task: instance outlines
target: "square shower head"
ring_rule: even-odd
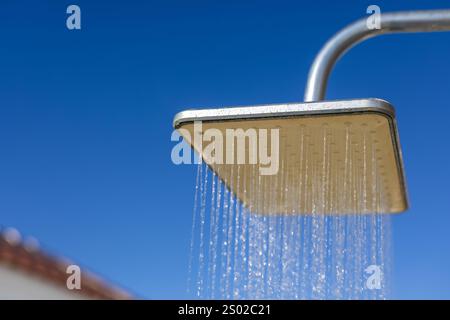
[[[330,214],[397,213],[406,210],[408,205],[402,159],[393,107],[388,102],[377,99],[361,99],[357,100],[331,101],[195,110],[189,110],[178,113],[174,120],[174,126],[239,200],[252,212],[260,214],[312,214],[317,213]]]

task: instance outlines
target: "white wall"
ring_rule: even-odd
[[[0,299],[60,299],[62,300],[83,299],[87,298],[76,293],[76,290],[70,291],[63,286],[59,286],[43,278],[26,273],[21,270],[12,268],[4,265],[0,265]]]

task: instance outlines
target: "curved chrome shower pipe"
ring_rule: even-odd
[[[305,102],[319,101],[324,99],[329,76],[337,60],[349,49],[359,43],[367,39],[380,35],[392,33],[425,32],[446,31],[450,31],[450,10],[431,10],[427,11],[416,11],[388,13],[383,13],[380,16],[381,20],[380,29],[370,29],[367,25],[367,18],[363,18],[349,25],[340,31],[329,40],[322,48],[315,58],[309,72],[304,98]]]

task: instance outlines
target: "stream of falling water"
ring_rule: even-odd
[[[300,158],[300,167],[303,173],[298,180],[300,193],[289,201],[303,202],[305,208],[309,208],[310,215],[286,214],[263,215],[246,208],[205,163],[198,165],[189,264],[189,288],[198,298],[225,299],[385,299],[389,294],[390,258],[390,218],[388,214],[381,214],[385,196],[381,187],[381,175],[377,173],[375,146],[363,139],[362,158],[358,153],[349,134],[345,133],[345,160],[334,163],[330,149],[332,142],[327,140],[327,135],[324,130],[323,152],[308,152],[307,136],[302,136],[300,148],[307,156]],[[230,175],[237,180],[250,181],[241,192],[248,193],[261,192],[263,182],[255,167],[250,179],[244,175],[250,173],[239,164],[231,168],[238,171]],[[289,180],[299,172],[289,172],[287,160],[279,165],[283,177],[270,186],[269,190],[283,188],[285,193],[289,193]],[[270,207],[275,200],[275,192],[259,195],[263,205]],[[332,165],[341,165],[345,175],[333,174]],[[237,181],[230,181],[230,186],[243,186]],[[351,214],[332,214],[348,210]],[[312,188],[301,187],[310,184]]]

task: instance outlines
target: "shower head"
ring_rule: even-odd
[[[174,126],[188,143],[201,155],[203,159],[237,197],[253,212],[261,214],[306,214],[314,212],[314,203],[304,200],[311,198],[316,193],[326,192],[327,201],[321,202],[325,207],[315,209],[328,213],[372,212],[377,211],[391,213],[404,211],[407,207],[407,200],[402,161],[393,106],[385,101],[377,99],[335,101],[225,108],[219,109],[188,110],[176,114],[174,121]],[[267,152],[277,164],[270,163],[270,166],[277,169],[264,174],[261,169],[270,167],[260,159],[250,164],[251,141],[252,137],[256,139],[254,145],[259,148],[256,154],[261,155],[262,137],[271,143],[267,145]],[[240,164],[237,159],[239,153],[237,141],[238,137],[226,133],[240,131],[246,133],[244,161]],[[224,140],[217,146],[215,153],[206,152],[212,139],[193,139],[200,134],[207,134],[212,128],[215,133],[214,143],[221,136]],[[354,198],[356,175],[365,179],[364,197]],[[226,155],[231,153],[233,162],[227,163]],[[378,193],[382,190],[386,198],[380,201]],[[278,130],[276,142],[273,136],[273,129]],[[267,130],[267,138],[261,135],[261,130]],[[340,201],[345,201],[345,206],[339,206]],[[221,153],[224,158],[213,157]],[[234,143],[230,143],[229,138],[235,139]],[[279,148],[273,148],[274,141]],[[359,203],[361,198],[366,204]],[[322,178],[327,180],[322,185]]]
[[[316,57],[310,69],[303,103],[183,111],[177,114],[174,120],[174,126],[189,144],[193,147],[236,197],[253,212],[263,214],[303,214],[314,213],[339,214],[379,212],[384,213],[397,213],[406,210],[408,206],[406,186],[394,110],[388,102],[378,99],[367,99],[332,101],[323,101],[328,78],[336,61],[355,44],[372,37],[388,33],[450,31],[450,10],[433,10],[381,14],[379,28],[369,28],[366,19],[360,19],[339,32],[326,43]],[[229,144],[222,141],[213,150],[207,142],[228,138],[228,131],[242,133],[241,146],[246,147],[246,153],[239,159],[239,145]],[[267,152],[261,152],[261,146],[276,152],[275,157],[268,158]],[[226,161],[216,161],[222,154],[231,155]],[[268,163],[271,167],[268,175],[265,168]],[[273,135],[269,138],[263,139],[268,132]],[[256,143],[251,142],[252,138],[257,139]]]

